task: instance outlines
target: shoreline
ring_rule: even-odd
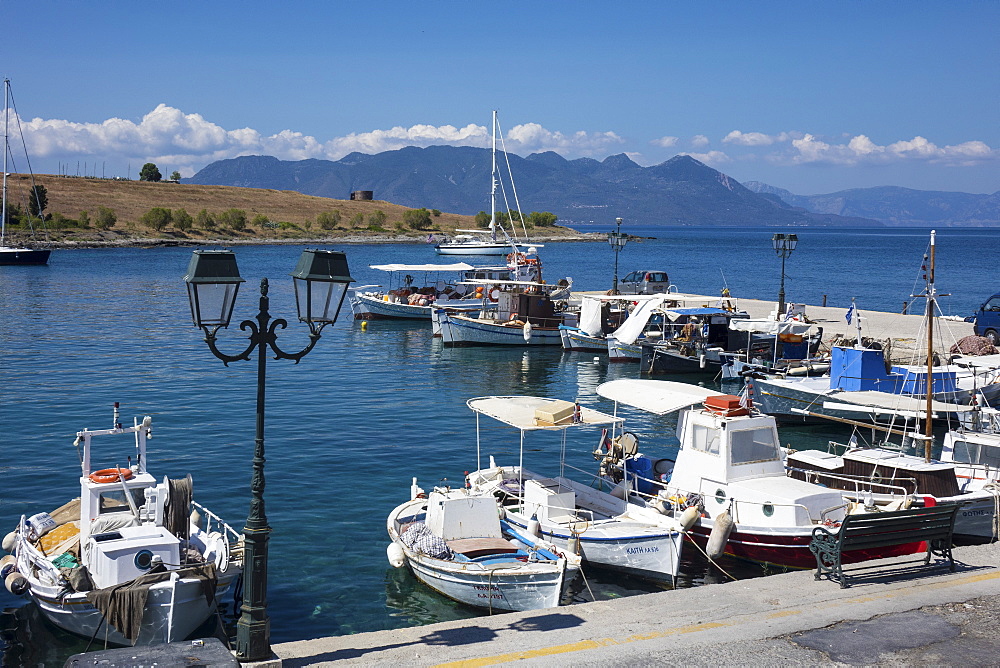
[[[253,245],[320,245],[343,244],[353,245],[370,244],[423,244],[428,243],[425,236],[399,235],[375,235],[371,236],[359,235],[346,235],[341,237],[321,237],[286,239],[276,239],[264,237],[244,238],[223,238],[207,239],[138,237],[123,239],[102,239],[32,242],[21,244],[30,248],[57,250],[111,248],[142,248],[184,246],[230,246]],[[531,242],[517,242],[525,245],[562,242],[604,241],[606,237],[605,233],[589,232],[574,232],[573,234],[535,237]]]

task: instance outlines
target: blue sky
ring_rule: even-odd
[[[216,159],[263,153],[285,159],[338,159],[353,150],[371,153],[412,145],[453,144],[487,147],[491,109],[498,108],[509,151],[522,155],[551,149],[571,159],[626,153],[646,167],[686,152],[741,181],[758,180],[804,195],[880,185],[984,193],[1000,188],[1000,2],[858,2],[493,2],[183,2],[163,3],[7,1],[0,5],[8,31],[1,47],[0,73],[10,78],[35,172],[101,173],[135,177],[142,162],[155,161],[165,175],[177,169],[186,177]]]

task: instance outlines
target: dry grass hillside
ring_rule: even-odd
[[[431,218],[431,226],[417,231],[403,224],[403,215],[409,208],[383,201],[350,201],[303,195],[297,192],[223,186],[192,185],[183,183],[126,181],[35,174],[35,182],[46,187],[48,199],[47,213],[55,218],[46,226],[51,241],[77,243],[105,243],[118,241],[162,239],[202,241],[210,239],[282,240],[354,238],[423,238],[430,233],[446,233],[475,226],[473,217],[444,212]],[[158,231],[142,224],[142,216],[154,207],[185,211],[194,218],[203,209],[214,216],[233,208],[244,211],[249,222],[261,216],[267,219],[267,225],[247,225],[245,230],[235,231],[217,225],[214,229],[200,229],[197,225],[182,231],[170,224]],[[30,185],[29,176],[13,175],[9,179],[9,199],[14,204],[25,202]],[[112,228],[101,232],[93,226],[99,207],[110,208],[118,219]],[[322,228],[316,221],[319,214],[340,212],[340,222],[334,227]],[[566,228],[550,227],[536,229],[548,239],[575,235]],[[385,214],[384,224],[372,226],[370,218],[378,210]],[[77,225],[84,210],[91,223],[85,227]]]

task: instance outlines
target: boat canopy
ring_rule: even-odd
[[[445,271],[456,272],[472,270],[474,267],[466,263],[453,263],[451,264],[400,264],[370,265],[370,268],[389,272],[398,271],[416,272],[425,271]]]
[[[841,402],[863,406],[870,406],[891,411],[906,411],[920,413],[926,410],[926,398],[913,397],[874,390],[864,390],[860,391],[840,391],[829,394],[826,398]],[[932,400],[931,409],[936,412],[945,413],[955,413],[968,412],[974,410],[974,406]]]
[[[732,312],[721,308],[713,307],[702,307],[700,308],[672,308],[663,312],[670,321],[674,321],[683,316],[707,316],[720,315],[727,316],[732,315]]]
[[[624,420],[581,405],[581,421],[553,426],[538,425],[535,421],[536,410],[540,409],[545,410],[566,402],[557,399],[529,396],[490,396],[470,399],[466,403],[472,410],[524,431],[535,430],[560,430],[576,426],[587,426],[620,423]]]
[[[664,295],[655,295],[656,298],[645,301],[639,305],[625,321],[622,325],[617,328],[611,335],[621,343],[632,344],[645,329],[651,317],[661,306],[665,299]]]
[[[805,334],[813,325],[796,321],[750,320],[752,319],[733,319],[729,325],[730,330],[767,334],[793,334],[798,335]]]
[[[709,397],[724,394],[718,391],[680,382],[642,379],[618,379],[601,384],[597,388],[597,394],[616,402],[644,410],[659,415],[674,412],[702,402]]]

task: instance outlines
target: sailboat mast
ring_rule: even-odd
[[[5,78],[3,82],[5,99],[4,104],[4,153],[3,166],[2,189],[2,211],[0,211],[0,247],[5,246],[5,236],[7,205],[7,187],[8,165],[9,143],[8,128],[9,130],[9,79]]]
[[[933,320],[936,307],[935,274],[935,243],[936,231],[932,230],[930,240],[929,263],[927,268],[926,301],[927,353],[926,404],[925,435],[925,461],[931,461],[932,438],[933,365]]]
[[[496,139],[497,117],[497,111],[493,109],[492,116],[492,161],[491,170],[490,229],[492,242],[496,242],[496,193],[497,181],[496,176],[497,172],[496,159],[496,149],[497,143]]]

